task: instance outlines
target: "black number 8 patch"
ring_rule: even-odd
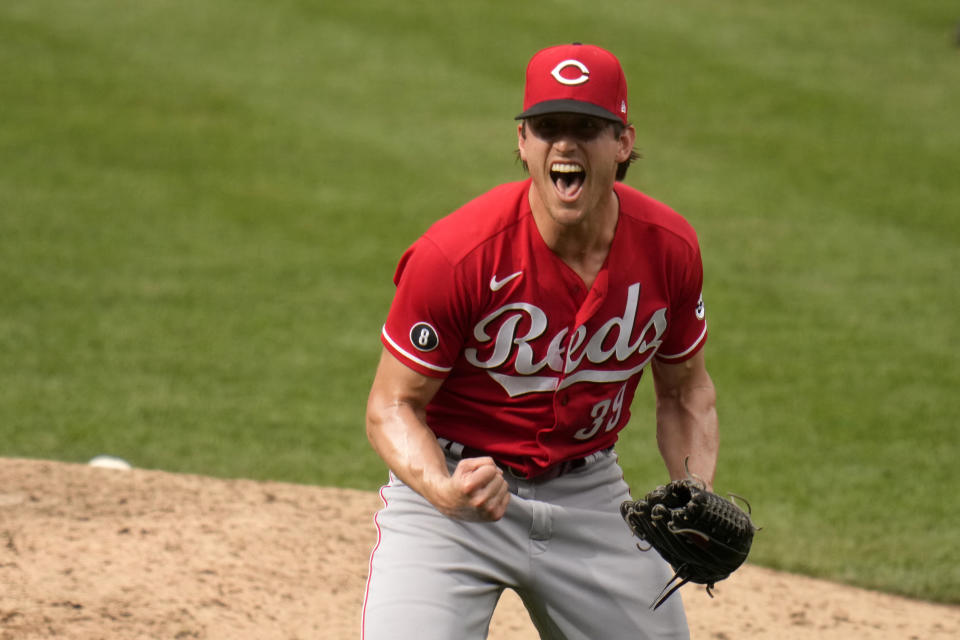
[[[439,338],[435,329],[429,323],[421,322],[413,326],[410,333],[410,340],[413,346],[420,351],[427,352],[431,351],[437,347],[439,343]]]

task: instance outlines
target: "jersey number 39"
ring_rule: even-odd
[[[592,438],[600,432],[602,426],[605,432],[609,431],[618,425],[621,416],[626,387],[625,383],[612,400],[608,398],[597,403],[593,407],[590,415],[594,419],[590,426],[579,430],[574,434],[574,438],[581,440],[586,440]],[[608,414],[612,414],[607,420]]]

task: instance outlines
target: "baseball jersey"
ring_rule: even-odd
[[[692,357],[705,343],[707,332],[702,296],[702,263],[695,231],[679,214],[648,196],[619,182],[614,186],[621,205],[616,231],[606,260],[589,291],[582,279],[547,246],[536,226],[528,199],[530,179],[498,186],[432,225],[401,257],[395,275],[396,293],[380,338],[386,348],[405,365],[426,376],[445,378],[442,386],[426,408],[426,422],[436,435],[489,455],[527,477],[534,477],[551,467],[612,446],[629,419],[631,402],[645,366],[654,358],[676,363]]]

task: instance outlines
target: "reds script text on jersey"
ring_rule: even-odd
[[[612,446],[629,418],[629,408],[644,367],[655,357],[675,363],[693,356],[704,344],[707,332],[702,299],[702,263],[695,231],[681,216],[657,201],[618,182],[615,187],[621,210],[609,254],[591,289],[546,245],[536,226],[528,201],[530,179],[497,187],[437,222],[401,258],[394,279],[398,289],[380,338],[388,351],[413,370],[446,380],[427,408],[427,423],[436,435],[485,453],[531,478],[556,465]]]

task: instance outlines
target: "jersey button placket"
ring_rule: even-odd
[[[557,389],[554,393],[554,408],[555,428],[559,427],[562,428],[570,421],[567,415],[566,408],[570,401],[570,394],[569,390],[565,388],[563,383],[567,377],[570,353],[570,347],[574,340],[576,326],[572,326],[568,332],[568,337],[564,349],[563,367],[560,373]]]

